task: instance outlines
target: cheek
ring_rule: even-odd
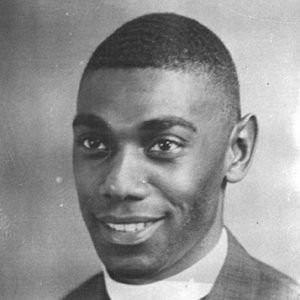
[[[74,175],[76,186],[77,191],[80,203],[84,204],[88,204],[90,201],[90,199],[94,197],[98,190],[100,182],[99,181],[99,174],[92,168],[84,164],[76,163],[78,164],[74,164]]]
[[[162,197],[166,201],[170,204],[171,209],[169,213],[176,222],[183,222],[182,218],[186,221],[190,213],[190,211],[195,201],[196,203],[200,194],[198,190],[201,190],[201,180],[195,180],[195,172],[190,168],[185,168],[181,167],[177,169],[173,168],[155,175],[152,183],[154,187],[158,190]]]
[[[92,232],[95,225],[94,222],[93,212],[96,211],[96,203],[98,203],[98,207],[100,202],[94,201],[96,193],[98,189],[98,184],[97,177],[85,166],[78,164],[74,166],[74,174],[76,186],[77,193],[79,202],[80,210],[86,225],[90,232]]]
[[[152,175],[154,186],[156,186],[162,191],[173,196],[171,198],[191,197],[197,193],[203,184],[201,183],[207,181],[206,179],[209,175],[205,170],[204,166],[201,167],[201,163],[200,163],[194,159],[184,158],[183,160],[167,168],[161,168],[159,171]],[[175,196],[178,195],[178,197]]]
[[[160,174],[156,174],[154,185],[163,193],[163,197],[170,202],[175,211],[174,214],[181,214],[187,223],[192,218],[194,223],[196,217],[197,218],[205,219],[205,215],[211,215],[210,210],[214,210],[220,198],[222,181],[221,166],[218,162],[214,164],[208,162],[202,159],[202,163],[199,158],[198,160],[184,161],[183,163],[171,169],[165,170]]]

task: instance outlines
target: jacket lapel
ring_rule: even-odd
[[[259,282],[259,271],[254,260],[253,261],[246,251],[238,242],[227,228],[228,236],[228,253],[224,264],[212,290],[209,295],[204,298],[206,300],[222,300],[231,299],[229,300],[241,299],[245,300],[256,299],[257,282]]]

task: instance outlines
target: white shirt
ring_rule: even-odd
[[[168,299],[177,300],[187,299],[192,300],[197,300],[209,294],[224,263],[227,254],[228,244],[228,239],[226,229],[223,228],[222,233],[218,242],[215,246],[206,256],[190,267],[175,275],[166,279],[157,282],[141,285],[134,285],[121,283],[112,279],[104,268],[104,277],[108,294],[111,300],[154,300],[170,300]]]

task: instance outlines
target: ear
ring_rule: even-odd
[[[229,142],[228,149],[226,157],[226,178],[228,182],[233,183],[237,182],[243,179],[248,171],[255,147],[256,141],[257,140],[258,126],[256,116],[252,114],[248,114],[239,121],[234,127],[231,134]]]

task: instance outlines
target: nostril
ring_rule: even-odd
[[[149,183],[145,180],[139,180],[135,179],[133,181],[121,184],[119,183],[110,183],[106,181],[99,186],[99,191],[101,196],[107,199],[111,200],[120,201],[124,200],[131,201],[139,201],[145,198],[149,193]]]
[[[101,196],[107,200],[114,202],[119,201],[124,201],[131,202],[143,200],[143,197],[141,197],[137,195],[130,195],[132,194],[124,195],[119,193],[115,193],[108,192],[104,193]]]
[[[139,201],[143,199],[143,197],[141,197],[133,195],[128,195],[122,199],[125,201],[133,201],[131,202],[135,201]]]

